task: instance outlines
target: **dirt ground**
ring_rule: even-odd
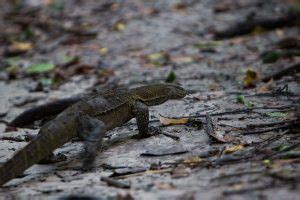
[[[93,170],[86,172],[81,171],[83,143],[73,140],[55,151],[67,155],[67,160],[59,163],[33,166],[24,172],[22,176],[12,180],[0,189],[0,199],[92,199],[266,199],[299,199],[300,161],[299,102],[299,66],[288,74],[262,82],[263,78],[294,65],[300,62],[299,24],[285,24],[270,29],[257,25],[245,35],[223,38],[216,34],[242,21],[280,17],[290,9],[299,10],[300,1],[266,0],[222,0],[110,0],[88,1],[76,0],[68,1],[42,0],[6,1],[2,0],[0,8],[0,119],[10,121],[26,109],[59,99],[73,96],[95,88],[104,89],[112,85],[132,87],[155,82],[174,82],[182,85],[189,93],[184,99],[169,101],[161,105],[150,108],[150,125],[162,128],[163,132],[173,136],[159,135],[137,140],[129,138],[138,132],[134,119],[120,127],[108,132],[102,151],[97,156]],[[24,139],[27,134],[37,134],[40,123],[36,122],[33,126],[7,130],[7,126],[0,122],[0,162],[3,163],[28,143]],[[168,117],[175,125],[168,126],[159,121],[160,116]],[[109,184],[102,177],[109,177],[122,185]],[[288,48],[278,43],[286,38],[290,39]],[[283,53],[279,55],[272,51],[282,52],[288,49],[291,54]],[[188,117],[192,122],[187,123],[183,117]],[[272,56],[264,57],[269,50]]]

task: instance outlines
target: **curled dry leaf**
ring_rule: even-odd
[[[160,123],[163,125],[176,125],[185,124],[189,122],[189,118],[188,117],[178,118],[168,118],[161,115],[160,116]]]
[[[258,88],[257,93],[265,93],[270,91],[272,86],[273,80],[273,79],[272,77],[269,81]]]
[[[209,113],[207,113],[206,116],[206,126],[205,130],[208,135],[213,138],[219,142],[225,142],[223,143],[231,142],[235,140],[236,140],[235,137],[229,135],[225,135],[225,131],[216,130],[215,128],[215,124],[212,119]]]

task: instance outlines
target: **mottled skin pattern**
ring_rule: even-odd
[[[149,119],[149,115],[148,106],[152,106],[161,104],[170,99],[181,99],[186,95],[186,91],[182,88],[176,85],[170,84],[153,84],[131,89],[118,89],[107,92],[102,95],[96,95],[85,100],[80,101],[74,104],[62,112],[54,119],[41,127],[38,136],[17,153],[9,160],[0,167],[0,186],[19,175],[25,170],[35,164],[52,154],[53,150],[61,146],[73,138],[78,137],[85,139],[85,159],[83,163],[83,169],[88,169],[91,167],[95,157],[97,147],[101,142],[105,132],[121,125],[127,122],[134,117],[136,118],[140,136],[145,137],[151,135],[150,127],[148,127]]]

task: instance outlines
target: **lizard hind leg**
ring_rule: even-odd
[[[67,159],[67,157],[63,154],[62,153],[54,154],[52,151],[52,153],[44,158],[40,161],[39,160],[38,164],[47,164],[56,163],[64,161],[68,160]],[[25,140],[28,142],[29,142],[33,140],[38,136],[36,135],[28,134],[25,136]]]
[[[81,113],[78,116],[79,125],[78,130],[78,134],[80,138],[84,138],[84,153],[83,170],[88,170],[92,168],[96,155],[97,151],[97,147],[101,144],[102,141],[106,131],[106,127],[104,123],[101,121],[97,119]]]

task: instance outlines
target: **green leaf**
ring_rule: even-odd
[[[32,65],[26,69],[26,72],[30,74],[45,73],[52,71],[55,67],[56,66],[52,63],[38,63],[40,64],[36,64]]]
[[[248,108],[252,108],[254,105],[255,104],[251,101],[247,101],[243,104]]]
[[[40,78],[40,83],[44,86],[48,86],[52,84],[53,82],[54,81],[50,78],[42,78],[41,80]]]
[[[56,2],[57,3],[53,3],[49,5],[49,8],[53,10],[54,11],[60,12],[63,11],[65,6],[64,3],[60,3]]]
[[[288,113],[278,112],[269,112],[271,113],[266,113],[267,116],[274,117],[285,117],[289,114]]]
[[[247,108],[251,108],[255,105],[254,104],[252,101],[248,100],[246,101],[244,96],[243,95],[239,95],[238,97],[237,95],[237,102],[240,103],[244,104]]]
[[[269,63],[273,63],[277,61],[280,57],[281,55],[277,52],[270,52],[266,53],[264,56],[263,54],[262,61],[264,64]]]
[[[6,59],[5,58],[5,62],[4,60],[6,66],[8,67],[12,66],[16,66],[19,65],[21,60],[20,57],[11,57]]]
[[[165,81],[165,82],[169,83],[173,82],[176,78],[176,73],[175,75],[174,71],[170,71]]]
[[[12,58],[8,58],[4,60],[5,68],[5,72],[9,74],[16,74],[21,71],[20,64],[21,66],[21,61],[20,57],[10,57]]]
[[[293,5],[292,6],[289,11],[292,13],[295,13],[300,11],[300,3],[296,3]]]
[[[239,95],[238,97],[237,95],[237,102],[240,103],[245,103],[245,97],[243,95]]]
[[[6,68],[5,67],[5,71],[9,74],[17,74],[20,70],[21,69],[17,66],[14,65],[10,66]]]
[[[21,32],[19,36],[18,35],[18,40],[21,41],[26,41],[33,37],[34,34],[33,33],[32,29],[29,27],[27,28]]]
[[[80,59],[80,57],[78,56],[71,56],[65,55],[62,60],[63,60],[63,63],[61,64],[74,63],[78,63]]]

